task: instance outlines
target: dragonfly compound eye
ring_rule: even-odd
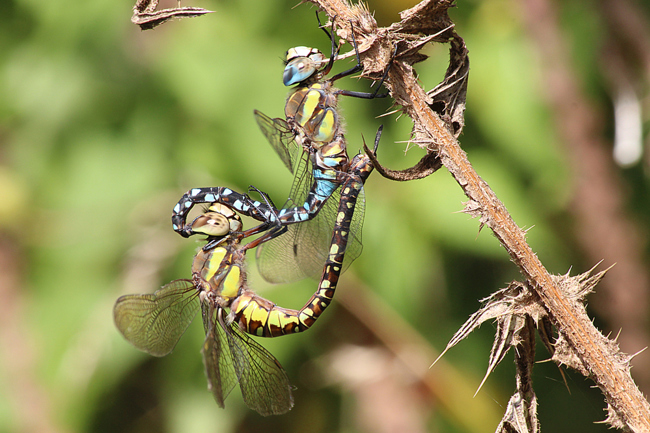
[[[299,83],[309,78],[317,71],[317,67],[312,60],[307,57],[297,57],[290,61],[286,66],[283,75],[283,82],[285,86],[288,86]]]
[[[221,213],[213,212],[206,212],[205,214],[197,218],[192,224],[192,232],[199,234],[204,234],[210,236],[224,236],[230,233],[231,229],[231,225],[229,219]]]
[[[316,49],[302,46],[289,49],[286,54],[286,65],[283,76],[283,83],[287,86],[303,82],[314,75],[321,67],[327,63],[322,53]]]
[[[288,63],[297,58],[302,57],[309,57],[315,49],[311,49],[313,48],[302,46],[301,46],[291,48],[286,52],[285,57],[285,63]]]

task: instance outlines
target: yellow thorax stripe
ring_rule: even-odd
[[[226,249],[222,247],[219,247],[212,250],[207,264],[207,269],[205,275],[203,276],[205,280],[209,282],[221,268],[221,265],[227,253]]]
[[[223,282],[223,287],[221,293],[222,297],[233,298],[238,295],[241,284],[240,285],[241,270],[239,266],[233,265],[229,271]]]
[[[296,114],[296,119],[303,127],[310,120],[314,112],[318,107],[321,97],[320,91],[315,90],[310,90],[305,96],[302,102],[302,106],[300,112],[300,117]]]
[[[334,137],[335,130],[336,124],[336,114],[334,110],[330,108],[325,110],[317,130],[315,131],[314,140],[320,142],[327,142],[331,141]]]

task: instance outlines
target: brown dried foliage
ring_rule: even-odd
[[[534,347],[535,329],[551,353],[553,362],[575,369],[593,380],[603,393],[608,406],[607,423],[614,427],[637,432],[650,432],[650,406],[631,378],[629,361],[631,357],[621,352],[616,342],[606,337],[596,329],[585,310],[584,298],[602,278],[605,271],[591,276],[591,271],[574,277],[550,275],[526,242],[525,232],[516,225],[503,205],[491,189],[474,170],[457,139],[462,130],[469,62],[464,42],[456,32],[446,10],[454,5],[450,0],[426,0],[401,13],[401,21],[380,29],[363,6],[351,6],[343,0],[312,0],[317,6],[339,22],[351,22],[352,26],[340,25],[337,35],[350,41],[352,29],[361,51],[365,77],[376,79],[391,65],[385,84],[400,109],[414,121],[411,141],[426,150],[428,154],[415,166],[402,172],[395,172],[384,168],[374,159],[380,173],[393,180],[408,180],[420,178],[432,173],[440,163],[445,166],[468,197],[465,212],[479,218],[481,226],[489,227],[525,278],[525,283],[514,283],[487,299],[484,307],[472,316],[449,343],[451,347],[487,319],[497,320],[498,328],[490,358],[489,374],[512,346],[516,349],[517,385],[497,432],[539,432],[536,410],[538,404],[532,387],[531,374],[534,361]],[[450,43],[450,61],[444,81],[430,91],[421,88],[412,65],[427,58],[419,50],[428,42]]]
[[[178,8],[168,8],[160,10],[155,10],[158,5],[158,0],[138,0],[134,6],[131,21],[139,26],[143,30],[150,30],[174,18],[196,17],[213,12],[202,8],[194,7],[180,7],[180,0]]]

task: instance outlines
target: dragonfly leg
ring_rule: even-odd
[[[387,76],[391,66],[397,50],[397,46],[388,67],[384,72],[374,92],[360,92],[344,90],[338,90],[334,93],[338,95],[342,95],[366,99],[382,98],[389,95],[386,93],[378,93]],[[330,83],[339,79],[361,71],[363,67],[361,63],[359,49],[356,40],[352,23],[350,23],[352,30],[351,32],[352,36],[352,42],[354,47],[357,63],[354,67],[335,75],[329,79]]]
[[[329,178],[317,179],[308,194],[303,205],[277,210],[271,203],[267,203],[265,207],[260,204],[256,205],[259,210],[263,209],[263,213],[268,216],[266,223],[271,224],[275,223],[277,227],[270,230],[265,234],[262,242],[258,242],[253,246],[256,246],[263,242],[266,242],[281,235],[286,231],[287,225],[309,221],[316,217],[325,202],[339,186],[339,182],[333,180]],[[252,229],[261,232],[265,224],[264,223]]]
[[[362,70],[363,68],[360,59],[360,55],[357,44],[356,39],[354,35],[354,29],[352,23],[350,23],[351,27],[352,41],[355,52],[357,62],[355,66],[347,70],[341,72],[335,75],[329,79],[330,82],[334,82],[341,78],[351,75]]]
[[[249,192],[254,191],[258,193],[263,199],[266,204],[272,209],[277,209],[276,205],[274,203],[268,194],[260,190],[256,187],[252,185],[250,185],[248,191]]]
[[[243,251],[257,247],[259,245],[285,233],[289,228],[285,225],[280,225],[279,220],[276,225],[270,229],[268,229],[268,224],[266,224],[266,228],[264,228],[265,224],[262,224],[256,227],[245,232],[243,237],[247,237],[253,234],[248,232],[256,231],[257,233],[266,231],[263,235],[251,242],[242,247]]]
[[[330,71],[338,55],[340,47],[336,45],[334,34],[334,25],[336,17],[332,17],[331,33],[327,31],[327,30],[321,23],[318,11],[316,11],[316,15],[318,22],[319,26],[326,34],[331,41],[331,53],[330,58],[325,68],[323,68],[322,73],[323,75],[327,75]]]

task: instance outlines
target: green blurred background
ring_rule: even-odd
[[[264,431],[357,432],[493,432],[515,386],[511,353],[472,400],[485,370],[495,328],[487,325],[449,352],[434,369],[427,368],[456,330],[490,293],[521,277],[489,231],[461,212],[466,197],[444,169],[427,179],[398,185],[373,174],[367,183],[363,254],[344,276],[334,304],[309,333],[261,342],[281,361],[294,385],[296,406],[288,415],[267,419],[247,409],[235,389],[221,411],[206,388],[200,352],[203,335],[200,319],[195,321],[170,357],[155,359],[134,349],[120,337],[112,322],[112,304],[122,294],[151,292],[172,279],[188,277],[197,240],[184,240],[170,229],[171,208],[189,187],[222,185],[245,191],[252,183],[282,203],[291,186],[291,177],[255,125],[252,109],[281,117],[287,90],[281,83],[282,55],[290,46],[307,45],[327,50],[330,44],[316,25],[313,8],[293,1],[196,1],[193,5],[217,11],[201,18],[172,21],[145,33],[130,22],[130,1],[68,1],[2,0],[0,10],[0,432],[243,432]],[[632,42],[623,50],[608,2],[464,1],[451,14],[470,51],[471,66],[463,147],[480,175],[491,185],[521,227],[529,228],[528,241],[551,273],[583,272],[605,258],[604,267],[619,262],[589,302],[598,327],[615,335],[622,326],[621,345],[630,354],[647,346],[647,235],[649,215],[647,159],[622,170],[610,157],[615,125],[613,103],[622,82],[610,57],[620,58],[639,103],[647,110],[648,59],[634,53]],[[606,432],[603,398],[580,374],[567,372],[568,389],[554,364],[539,363],[534,377],[544,432]],[[376,117],[390,110],[390,100],[341,100],[351,156],[384,123],[379,159],[390,168],[408,168],[423,154],[415,147],[405,154],[411,126],[407,116]],[[566,48],[565,66],[583,105],[570,105],[587,116],[588,154],[605,156],[600,167],[575,150],[575,122],[562,111],[552,85],[555,47]],[[252,288],[285,307],[299,308],[316,288],[314,280],[281,287],[263,283],[251,263]],[[429,60],[416,66],[422,84],[429,90],[441,80],[446,68],[448,46],[429,46]],[[603,221],[597,211],[579,211],[589,202],[629,230],[631,241],[611,246],[592,225]],[[381,26],[388,25],[415,2],[386,0],[369,2]],[[555,33],[542,38],[536,28],[538,6],[556,8]],[[650,355],[636,357],[633,372],[646,394],[650,391]],[[597,183],[575,181],[583,173],[602,174],[620,203],[609,202]],[[648,6],[624,0],[637,19],[647,31]],[[346,78],[337,85],[362,91],[369,82]],[[630,267],[642,276],[626,284]],[[549,357],[540,346],[537,359]],[[336,70],[351,66],[343,60]]]

